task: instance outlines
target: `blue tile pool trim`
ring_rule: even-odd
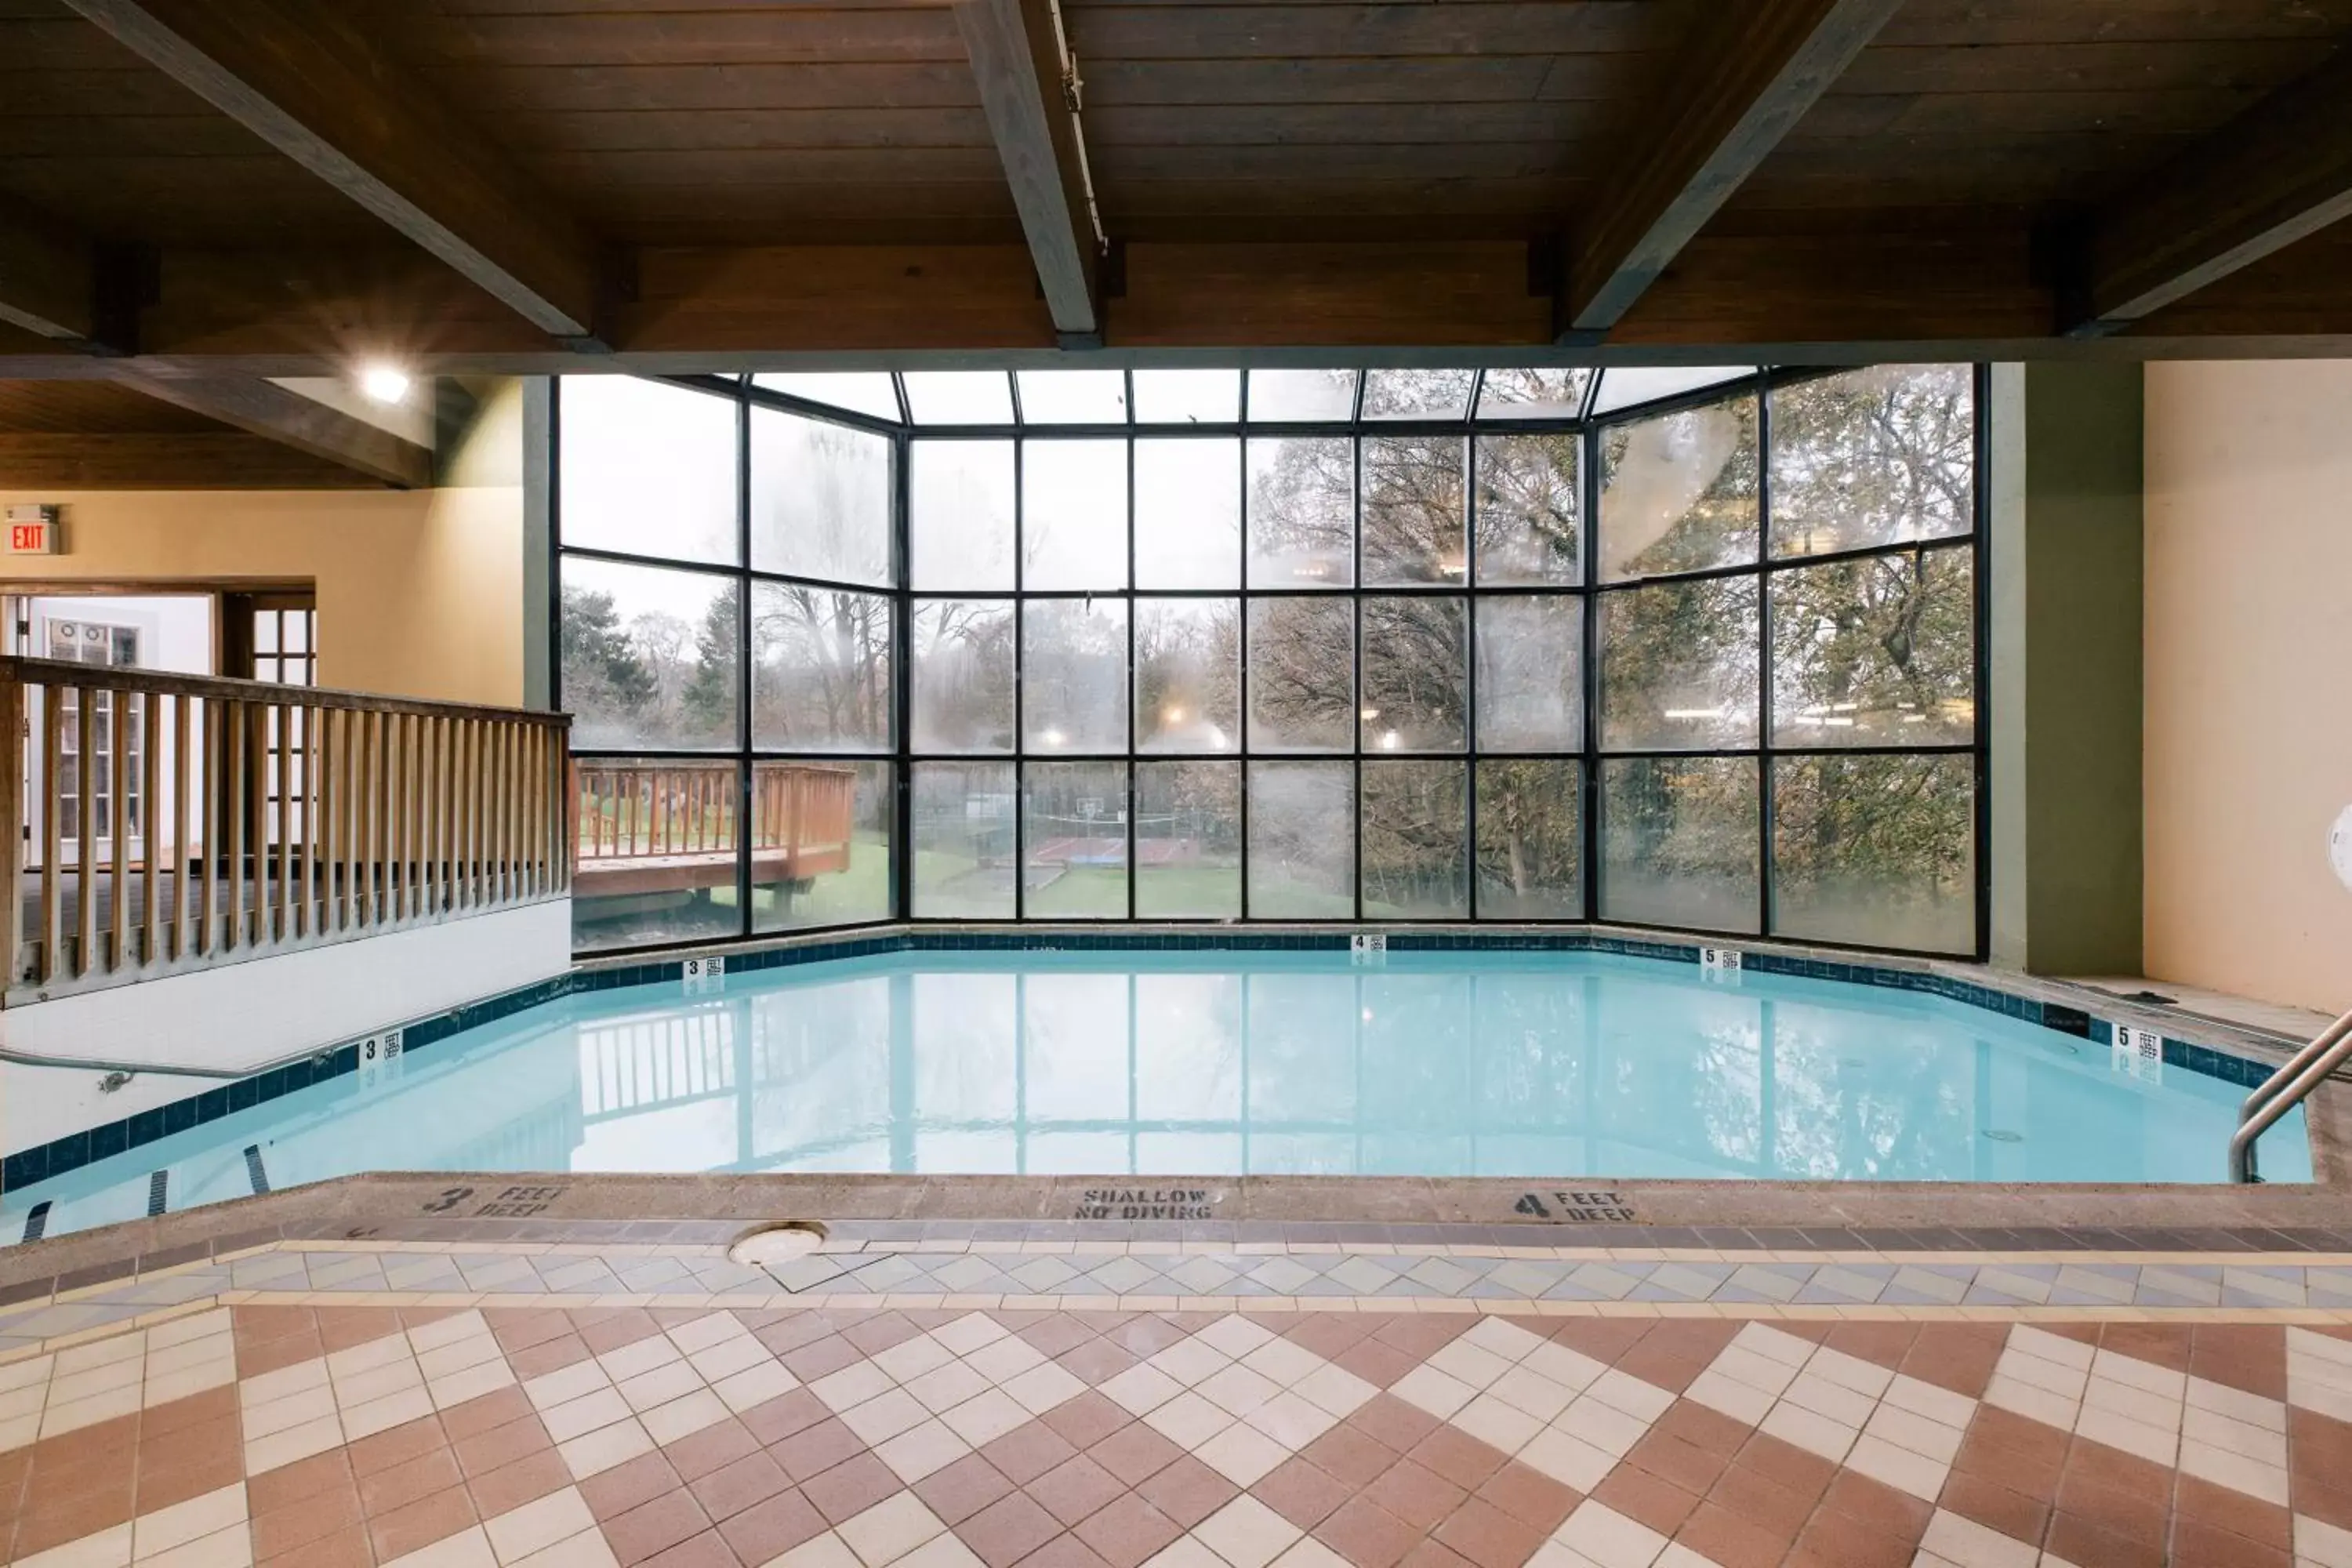
[[[809,963],[908,952],[1063,951],[1144,952],[1347,952],[1351,933],[1219,931],[1179,932],[1035,931],[904,931],[724,953],[728,975]],[[0,1191],[12,1192],[358,1069],[359,1046],[354,1041],[200,1094],[19,1152],[0,1160]],[[1742,949],[1744,970],[1927,994],[2107,1046],[2113,1044],[2113,1024],[2079,1009],[1930,972]],[[569,995],[683,979],[683,959],[673,959],[583,968],[402,1025],[404,1056],[455,1035]],[[1696,943],[1629,939],[1570,929],[1554,931],[1391,931],[1386,933],[1389,952],[1593,952],[1696,964],[1702,950]],[[2270,1077],[2274,1065],[2167,1037],[2161,1040],[2164,1065],[2251,1089]]]

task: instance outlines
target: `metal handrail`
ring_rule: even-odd
[[[2240,1122],[2229,1146],[2230,1181],[2242,1184],[2260,1180],[2254,1142],[2352,1056],[2352,1012],[2347,1012],[2320,1033],[2252,1091],[2242,1104]]]

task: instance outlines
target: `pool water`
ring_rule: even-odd
[[[856,1172],[1192,1175],[1290,1173],[2114,1183],[2221,1181],[2242,1088],[2172,1068],[2132,1069],[2106,1047],[1934,996],[1757,973],[1712,984],[1693,965],[1591,953],[1411,953],[1357,968],[1345,952],[1029,952],[892,954],[732,975],[702,994],[672,982],[572,996],[4,1196],[7,1213],[49,1199],[49,1234],[143,1215],[159,1168],[172,1210],[253,1192],[250,1145],[273,1188],[370,1169],[543,1172]],[[2310,1180],[2309,1147],[2298,1110],[2263,1142],[2263,1170],[2274,1181]]]

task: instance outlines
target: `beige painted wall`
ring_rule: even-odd
[[[2352,361],[2151,363],[2147,379],[2145,701],[2146,966],[2151,976],[2332,1013],[2352,1006],[2352,893],[2331,873],[2326,849],[2330,825],[2352,798]]]
[[[516,706],[523,694],[523,581],[522,404],[520,383],[494,384],[441,465],[441,487],[426,491],[21,491],[0,474],[0,502],[63,502],[68,555],[0,558],[0,577],[122,582],[257,576],[314,579],[319,600],[322,685],[374,692]]]

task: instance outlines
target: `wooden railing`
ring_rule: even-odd
[[[576,763],[578,896],[583,899],[676,892],[734,885],[738,858],[739,777],[735,763],[638,763],[599,760]],[[754,765],[750,807],[751,874],[755,883],[802,881],[848,868],[857,774],[850,766],[805,763],[761,763]]]
[[[47,995],[189,970],[563,896],[572,877],[565,774],[569,717],[28,658],[0,658],[0,727],[11,752],[0,772],[0,865],[11,895],[0,904],[0,952],[11,955],[9,987]]]

